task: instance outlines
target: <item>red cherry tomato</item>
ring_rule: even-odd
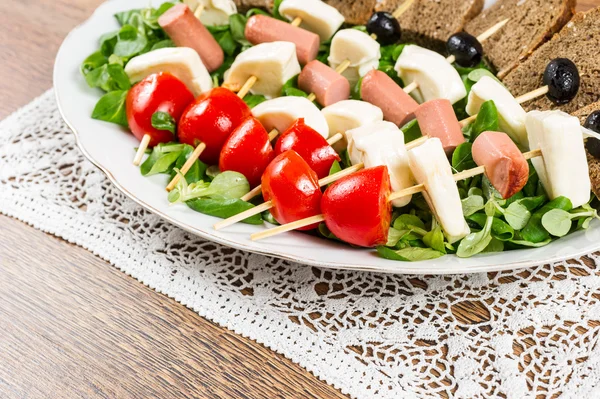
[[[275,146],[275,152],[277,155],[289,150],[293,150],[301,156],[317,174],[319,178],[328,177],[332,164],[336,161],[341,159],[337,153],[318,132],[305,124],[304,118],[300,118],[282,134]]]
[[[261,181],[261,177],[265,169],[273,159],[275,155],[271,145],[268,133],[257,119],[250,117],[235,129],[226,141],[220,154],[219,167],[220,171],[235,171],[244,175],[252,187],[259,185]]]
[[[320,206],[322,195],[316,174],[300,156],[295,151],[288,151],[279,155],[269,164],[262,177],[262,190],[265,201],[272,201],[273,205],[271,212],[273,216],[279,223],[284,224],[320,214]],[[311,230],[319,224],[303,228],[300,230]]]
[[[380,166],[363,170],[340,180],[330,186],[324,193],[321,206],[328,229],[340,239],[348,243],[359,246],[370,247],[386,244],[390,228],[392,205],[387,199],[390,194],[390,180],[387,167]]]
[[[216,88],[199,96],[185,111],[179,122],[178,133],[179,141],[196,147],[201,141],[207,145],[200,158],[203,162],[212,165],[218,164],[220,152],[229,135],[247,118],[251,115],[251,111],[244,101],[228,89],[222,88]]]
[[[126,100],[126,111],[129,127],[136,138],[141,141],[145,134],[152,136],[148,146],[152,147],[160,143],[172,141],[176,138],[169,130],[158,130],[153,127],[151,121],[153,114],[158,111],[169,113],[177,122],[188,105],[194,101],[194,97],[184,83],[169,73],[158,73],[150,75],[132,87],[128,93]]]

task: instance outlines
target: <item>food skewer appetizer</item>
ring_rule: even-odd
[[[404,69],[418,78],[419,91],[412,98],[385,71],[404,57],[407,65],[428,57],[427,50],[411,45],[379,49],[379,44],[395,43],[396,20],[379,34],[372,32],[391,21],[375,13],[367,28],[371,36],[355,29],[341,29],[332,39],[328,66],[309,57],[316,33],[319,41],[330,39],[339,28],[336,21],[310,27],[310,1],[286,0],[280,10],[295,9],[285,17],[294,22],[285,29],[306,20],[306,48],[291,43],[271,41],[264,29],[253,30],[264,42],[239,53],[245,44],[238,34],[235,50],[227,51],[230,70],[225,73],[225,84],[239,93],[212,87],[222,80],[224,68],[210,76],[216,65],[191,44],[181,44],[191,36],[203,37],[199,25],[188,18],[195,8],[195,18],[204,14],[204,2],[192,7],[166,7],[160,25],[176,44],[190,47],[161,48],[121,62],[134,88],[124,84],[117,88],[127,95],[127,123],[141,143],[135,162],[139,164],[147,146],[173,141],[175,130],[181,145],[157,147],[142,169],[156,173],[178,174],[168,187],[173,188],[186,173],[187,167],[199,159],[211,166],[205,174],[202,163],[169,197],[169,201],[190,204],[219,173],[244,183],[229,194],[224,187],[224,197],[236,201],[222,218],[254,205],[242,202],[263,191],[265,203],[221,222],[226,226],[241,220],[255,225],[262,217],[244,218],[268,209],[279,223],[295,222],[310,230],[323,220],[329,229],[319,225],[320,234],[362,246],[385,245],[394,207],[403,208],[401,216],[417,216],[426,227],[445,233],[448,252],[454,253],[453,242],[469,242],[470,228],[484,227],[459,207],[472,196],[484,197],[501,212],[516,200],[495,202],[499,198],[540,196],[540,202],[565,198],[572,207],[589,206],[590,185],[583,141],[577,139],[581,129],[568,115],[557,112],[526,113],[519,104],[545,94],[555,103],[570,101],[577,93],[580,78],[574,63],[564,59],[553,60],[546,69],[542,87],[516,99],[497,80],[480,70],[467,77],[472,83],[453,84],[434,80],[425,71]],[[451,36],[446,45],[452,59],[435,61],[450,67],[450,61],[467,68],[463,78],[481,61],[481,44],[473,37],[462,33]],[[179,89],[167,90],[173,97],[136,107],[133,100],[144,90],[161,94],[160,79]],[[161,155],[178,151],[177,162],[160,171],[152,166]],[[459,122],[452,104],[469,93],[464,109],[471,117]],[[343,165],[351,167],[328,177],[333,163],[341,158],[332,146],[347,152]],[[388,248],[425,246],[437,250],[424,239],[409,238]],[[366,103],[349,99],[350,81],[362,80],[357,90]],[[234,33],[235,20],[246,22],[246,17],[224,18],[231,23],[231,32],[211,28],[208,36],[220,37],[220,32]],[[291,76],[308,97],[290,97]],[[420,131],[423,137],[406,144],[399,126],[412,137]],[[371,207],[365,220],[355,221],[357,212],[364,213],[365,202]],[[520,228],[514,227],[516,239],[508,248],[521,245]],[[245,101],[255,105],[252,110],[242,100],[247,93],[259,94]],[[481,118],[463,134],[461,129],[481,114]],[[271,23],[271,19],[247,17],[258,24]],[[389,234],[398,233],[404,224],[396,222]],[[420,196],[412,201],[413,194],[421,192],[430,207],[425,206]],[[222,127],[217,120],[223,110],[227,121]],[[301,54],[308,55],[302,70],[298,61]],[[311,102],[315,99],[325,107],[322,112]],[[302,198],[299,181],[305,186],[307,198]],[[262,73],[275,67],[275,77]],[[574,165],[567,173],[559,164]],[[323,195],[320,187],[332,183]],[[256,51],[264,46],[271,46],[269,51]],[[531,163],[536,168],[529,180]],[[158,40],[165,37],[159,27]],[[332,70],[336,65],[344,76]],[[271,141],[283,131],[277,143]],[[147,89],[154,79],[156,88]],[[405,126],[414,117],[417,123]],[[488,179],[474,178],[483,173]],[[196,146],[193,154],[187,145]],[[453,154],[452,167],[447,160]]]
[[[134,97],[148,101],[147,96],[158,89],[158,81],[154,85],[140,84],[145,78],[158,73],[166,73],[182,82],[191,93],[193,98],[212,89],[212,81],[208,72],[197,53],[193,49],[181,47],[183,48],[166,48],[155,50],[131,59],[124,70],[131,81],[135,83],[140,82],[130,91],[127,112],[134,104]],[[141,142],[133,162],[135,166],[139,165],[148,146],[152,147],[161,142],[172,141],[173,133],[165,134],[165,130],[159,131],[151,126],[151,119],[139,126],[130,124],[135,135]],[[158,105],[150,116],[155,112],[166,112],[177,123],[181,114],[165,105]],[[168,96],[173,102],[181,91],[174,89],[173,94],[164,93],[163,96]]]
[[[529,172],[526,160],[534,158],[534,165],[550,198],[555,199],[562,196],[570,199],[574,208],[588,203],[591,189],[584,145],[581,139],[581,128],[577,119],[560,111],[533,111],[526,115],[530,144],[535,150],[522,154],[506,134],[497,132],[486,132],[479,136],[473,145],[474,157],[479,167],[453,175],[440,139],[434,138],[430,139],[422,145],[408,152],[410,168],[419,185],[392,193],[389,184],[380,184],[378,188],[379,197],[385,196],[387,203],[422,191],[451,243],[469,235],[469,230],[463,219],[459,224],[454,214],[463,218],[460,200],[454,181],[462,180],[484,173],[504,198],[508,198],[522,189],[526,182]],[[257,240],[325,221],[331,232],[344,241],[361,246],[383,245],[388,237],[378,233],[379,240],[366,239],[369,235],[357,234],[352,224],[348,225],[349,215],[362,210],[355,207],[341,211],[336,209],[336,201],[328,200],[331,196],[346,202],[353,202],[352,196],[361,194],[355,192],[366,189],[364,184],[346,184],[355,178],[351,176],[340,180],[329,188],[323,196],[322,209],[324,213],[254,234],[250,238]],[[564,160],[573,167],[566,171],[562,167]],[[379,209],[389,209],[390,205],[380,205]],[[344,192],[344,200],[339,196],[338,191]],[[364,171],[372,171],[377,168],[371,168]],[[353,176],[366,174],[359,172]],[[345,223],[339,223],[340,217]],[[354,225],[362,223],[362,219]],[[382,221],[390,220],[384,217]]]

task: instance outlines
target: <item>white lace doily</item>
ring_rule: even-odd
[[[57,110],[51,90],[0,124],[0,211],[84,247],[154,289],[173,298],[216,323],[259,342],[289,358],[353,397],[417,398],[444,397],[469,398],[503,397],[508,398],[543,397],[600,398],[600,278],[596,256],[515,272],[449,276],[395,276],[380,274],[323,270],[234,250],[197,238],[147,212],[116,190],[101,172],[84,159]]]

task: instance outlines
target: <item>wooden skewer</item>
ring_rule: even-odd
[[[543,86],[539,88],[523,95],[516,98],[520,105],[521,104],[542,96],[548,93],[549,89],[549,87],[547,86]]]
[[[185,176],[191,168],[196,160],[198,159],[201,154],[206,148],[206,143],[200,143],[194,150],[180,170],[181,174],[177,173],[166,188],[167,192],[172,191],[180,180],[181,175]]]
[[[507,22],[508,24],[509,19],[504,19],[506,20],[501,21],[490,28],[478,36],[477,40],[481,43],[488,39],[501,29]],[[418,83],[413,82],[407,86],[403,89],[406,93],[410,93],[418,87]],[[446,61],[451,64],[455,62],[455,57],[451,55],[452,56],[446,57]]]
[[[311,217],[280,226],[257,233],[251,234],[251,240],[255,241],[267,238],[282,233],[294,230],[314,224],[319,223],[325,220],[324,215],[318,215]],[[426,190],[425,185],[421,184],[393,193],[388,196],[388,201],[391,201],[422,192]],[[485,166],[480,166],[475,168],[458,173],[453,175],[454,180],[458,181],[476,176],[485,173]],[[541,150],[538,149],[524,154],[525,159],[530,159],[535,157],[542,156]]]
[[[521,96],[516,98],[516,100],[520,105],[526,102],[542,96],[548,93],[550,87],[546,86],[543,86],[539,88],[532,91]],[[462,128],[467,125],[476,120],[478,114],[475,114],[459,122]]]
[[[135,166],[139,166],[151,140],[151,136],[149,134],[145,134],[142,139],[139,146],[133,161],[133,165]]]
[[[298,27],[302,22],[302,18],[300,17],[296,17],[290,24],[293,26]]]
[[[248,218],[261,213],[266,210],[271,209],[273,205],[271,201],[267,201],[262,204],[226,219],[217,223],[213,226],[215,230],[219,230],[242,221]],[[350,175],[364,168],[364,164],[360,163],[337,173],[319,180],[319,185],[322,187],[342,178]]]
[[[394,17],[395,18],[397,19],[405,12],[411,7],[415,0],[407,0],[395,10],[392,14]]]
[[[199,19],[204,9],[204,4],[200,2],[198,6],[194,12],[194,16]]]

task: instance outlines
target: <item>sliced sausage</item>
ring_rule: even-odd
[[[264,15],[255,15],[248,19],[245,29],[245,35],[247,40],[254,45],[262,43],[278,41],[288,41],[294,43],[296,46],[297,57],[300,64],[304,65],[313,60],[317,57],[320,44],[320,40],[318,35],[287,23]]]
[[[377,70],[372,70],[365,75],[361,84],[361,96],[363,100],[375,105],[383,110],[384,119],[393,123],[401,127],[416,117],[414,113],[419,104],[398,85],[384,72]]]
[[[472,151],[474,161],[480,166],[484,166],[486,175],[492,184],[500,193],[504,199],[510,198],[523,189],[527,182],[529,177],[529,166],[525,158],[516,145],[507,134],[499,132],[487,131],[478,136],[473,144]]]
[[[182,3],[172,7],[159,18],[158,23],[165,31],[174,43],[179,47],[188,47],[194,49],[199,55],[209,72],[213,72],[223,64],[224,58],[223,50],[207,29],[194,15],[190,8],[186,5]]]
[[[447,155],[451,154],[457,146],[465,142],[460,125],[449,100],[443,99],[436,99],[424,103],[418,106],[414,112],[419,124],[422,134],[431,138],[439,138]]]
[[[347,79],[333,69],[317,60],[313,60],[306,65],[299,75],[298,80],[298,87],[302,90],[308,93],[314,93],[318,102],[323,106],[328,106],[337,102],[348,99],[350,95],[350,85]]]

